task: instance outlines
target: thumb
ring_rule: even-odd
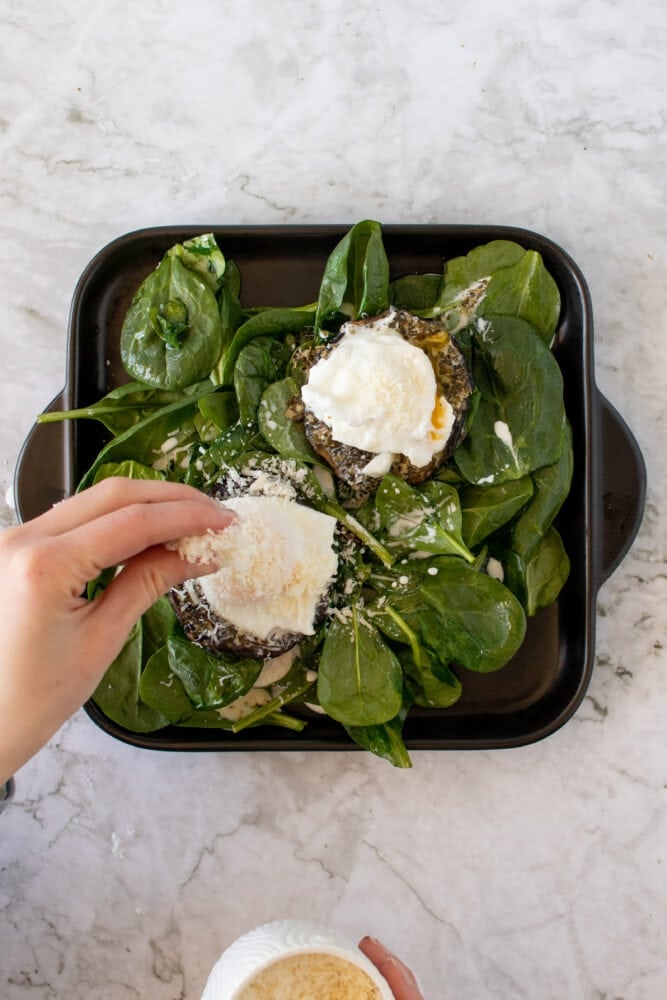
[[[121,634],[123,641],[139,617],[172,587],[184,580],[210,574],[219,567],[213,564],[191,563],[183,559],[177,552],[168,550],[162,545],[150,548],[131,558],[102,594],[93,602],[95,606],[93,613],[105,627]]]

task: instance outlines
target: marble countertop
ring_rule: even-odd
[[[281,915],[314,917],[355,938],[372,932],[416,970],[428,1000],[660,1000],[667,995],[666,719],[667,707],[664,426],[667,220],[665,55],[667,7],[657,0],[496,4],[477,0],[452,10],[440,2],[216,2],[28,0],[3,5],[0,15],[0,233],[4,420],[0,428],[0,470],[8,501],[18,451],[37,414],[63,386],[69,302],[80,272],[100,247],[129,230],[151,225],[352,222],[365,217],[393,222],[509,224],[540,231],[572,254],[587,278],[595,309],[596,381],[634,431],[648,468],[647,512],[633,548],[599,594],[596,665],[586,698],[571,722],[541,743],[504,751],[418,752],[408,773],[360,753],[158,754],[120,744],[78,713],[16,777],[16,799],[0,820],[0,996],[5,1000],[198,1000],[209,970],[223,948],[245,929]],[[0,509],[2,525],[15,519],[7,502]]]

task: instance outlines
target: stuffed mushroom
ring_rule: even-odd
[[[463,438],[472,380],[462,353],[454,339],[438,321],[421,319],[409,312],[392,308],[374,317],[345,323],[335,341],[324,345],[309,345],[296,352],[295,362],[306,375],[300,398],[291,405],[290,416],[303,420],[305,432],[315,451],[330,464],[336,476],[361,494],[372,492],[383,475],[390,471],[414,485],[429,478],[449,457]]]
[[[170,591],[170,600],[187,638],[214,654],[228,653],[260,659],[279,655],[314,633],[328,606],[329,592],[339,567],[335,541],[336,519],[299,503],[291,484],[250,469],[247,477],[235,472],[211,487],[210,494],[235,512],[238,519],[223,531],[179,540],[174,546],[191,562],[218,561],[221,569],[206,576],[188,580]]]

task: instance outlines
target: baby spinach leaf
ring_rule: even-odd
[[[158,266],[144,281],[133,299],[123,324],[120,341],[121,357],[127,373],[141,382],[158,388],[175,389],[188,387],[208,376],[221,353],[222,335],[218,304],[212,290],[195,273],[184,266],[179,257],[167,254]]]
[[[422,647],[420,657],[416,660],[411,652],[402,653],[399,657],[414,703],[422,707],[446,709],[450,707],[460,699],[462,692],[462,683],[448,666],[440,661]]]
[[[232,391],[219,391],[204,396],[197,401],[198,408],[203,417],[214,424],[220,430],[224,430],[233,425],[238,418],[238,410],[235,395]]]
[[[549,606],[556,600],[569,575],[570,563],[558,531],[552,526],[531,548],[529,555],[525,558],[515,552],[509,550],[500,554],[505,574],[505,584],[520,600],[528,616],[533,616],[541,609]]]
[[[326,338],[322,331],[333,322],[336,330],[342,320],[377,314],[389,307],[389,264],[383,243],[380,223],[370,220],[366,220],[354,225],[332,251],[325,266],[319,292],[314,326],[316,337]]]
[[[349,736],[357,745],[381,758],[385,759],[398,768],[412,768],[412,763],[404,742],[402,734],[405,721],[409,708],[409,704],[402,706],[398,714],[392,719],[384,723],[366,726],[348,726],[344,727]]]
[[[165,478],[162,473],[152,468],[131,460],[128,460],[116,463],[106,463],[98,467],[93,478],[93,485],[107,478],[114,477],[121,477],[138,480],[162,480]]]
[[[229,346],[224,362],[222,382],[228,382],[233,380],[235,369],[240,352],[254,339],[267,336],[278,337],[293,333],[299,333],[313,324],[315,312],[311,306],[293,308],[270,308],[253,315],[238,327]]]
[[[176,633],[169,636],[167,643],[169,665],[172,672],[181,681],[193,708],[209,710],[227,705],[250,690],[261,671],[262,661],[246,658],[238,658],[231,656],[213,656],[205,650]]]
[[[181,244],[177,244],[168,251],[167,256],[178,257],[183,265],[198,276],[213,292],[217,293],[226,271],[226,263],[225,258],[218,246],[215,236],[211,233],[207,233],[195,237]]]
[[[411,487],[401,478],[388,473],[383,477],[376,494],[375,502],[387,540],[388,548],[399,546],[403,550],[422,550],[437,553],[458,555],[471,562],[474,558],[463,542],[461,535],[461,514],[457,491],[451,486],[442,482],[429,482],[420,490]]]
[[[443,663],[457,662],[469,669],[479,672],[495,671],[505,665],[521,646],[525,633],[525,616],[521,605],[514,595],[498,581],[469,567],[460,560],[444,558],[431,563],[430,569],[438,569],[436,574],[422,577],[418,586],[387,598],[388,602],[419,636],[427,648]]]
[[[167,725],[169,720],[163,713],[146,704],[140,697],[140,680],[145,656],[149,651],[151,656],[154,651],[149,640],[145,645],[145,621],[142,617],[134,626],[123,648],[107,670],[92,696],[92,700],[111,721],[133,732],[148,732],[160,729]]]
[[[331,717],[346,725],[361,726],[384,723],[395,717],[400,708],[402,700],[402,671],[396,656],[382,640],[376,628],[353,606],[347,620],[334,619],[329,628],[323,645],[319,668],[317,692],[319,703]]]
[[[417,634],[391,604],[377,602],[374,610],[369,609],[373,622],[390,637],[409,644],[410,650],[398,655],[414,703],[424,707],[448,708],[461,697],[462,686],[455,674],[451,671],[446,663],[441,663],[422,645]]]
[[[150,657],[140,679],[139,691],[142,701],[165,717],[172,724],[180,723],[188,719],[193,713],[193,707],[182,682],[173,672],[170,665],[167,647],[163,646]]]
[[[438,300],[442,289],[443,278],[441,274],[409,274],[396,279],[390,283],[389,292],[390,301],[396,308],[417,313],[432,309]]]
[[[534,488],[531,476],[525,476],[519,479],[488,486],[466,485],[460,489],[460,497],[462,516],[462,533],[466,543],[473,550],[489,536],[509,522],[528,502],[533,495]]]
[[[446,263],[444,284],[440,306],[445,310],[459,299],[477,282],[503,270],[519,263],[526,253],[525,249],[516,242],[507,240],[495,240],[474,248],[466,255],[451,259]]]
[[[243,312],[240,301],[240,275],[238,267],[233,260],[228,260],[218,291],[218,299],[221,328],[222,342],[220,355],[210,375],[211,380],[216,384],[223,383],[227,357],[236,332],[243,322]]]
[[[460,472],[469,482],[479,484],[503,482],[508,479],[518,479],[535,470],[558,460],[564,446],[565,418],[562,375],[555,358],[526,322],[514,318],[494,317],[479,336],[475,335],[473,357],[473,378],[480,395],[478,408],[468,434],[455,453],[455,462]]]
[[[165,406],[182,398],[184,394],[179,390],[165,390],[148,388],[140,382],[132,381],[114,389],[99,401],[87,407],[65,411],[52,411],[39,415],[38,423],[47,423],[70,419],[97,419],[114,435],[119,435],[146,417],[153,414]]]
[[[535,251],[527,251],[515,265],[503,269],[492,275],[478,314],[485,317],[496,315],[513,316],[524,320],[532,326],[547,345],[551,344],[560,313],[560,295],[556,283],[545,267],[541,255]]]
[[[284,371],[288,356],[285,345],[271,337],[262,337],[249,342],[239,353],[235,367],[233,380],[239,409],[239,420],[243,423],[251,423],[255,421],[259,404],[265,389],[279,378]]]
[[[553,338],[560,312],[560,295],[557,284],[549,273],[540,254],[532,250],[526,250],[514,241],[497,240],[476,248],[464,257],[455,258],[446,264],[444,285],[438,299],[428,312],[432,315],[443,315],[451,332],[456,332],[469,324],[474,317],[510,316],[522,319],[531,324],[548,346]]]
[[[517,263],[525,254],[524,248],[512,241],[498,240],[474,248],[467,255],[452,259],[445,264],[444,275],[439,296],[433,305],[421,314],[427,317],[442,316],[450,333],[457,333],[465,328],[480,311],[492,275]]]
[[[563,452],[558,461],[533,472],[534,496],[517,521],[512,525],[509,544],[512,550],[525,559],[530,556],[534,548],[553,522],[570,490],[573,471],[572,429],[567,422]]]
[[[112,462],[116,463],[128,460],[155,467],[156,463],[165,464],[169,454],[164,445],[174,439],[174,448],[187,451],[188,445],[196,440],[196,431],[193,421],[199,400],[213,391],[208,383],[206,388],[197,390],[191,395],[180,395],[178,399],[145,417],[114,438],[98,454],[96,460],[84,476],[78,488],[80,490],[92,484],[97,470],[101,465]]]
[[[276,723],[277,716],[285,717],[281,710],[286,704],[304,699],[315,683],[314,679],[307,665],[299,659],[293,665],[286,676],[279,682],[273,695],[266,703],[258,706],[233,724],[232,731],[239,732],[246,728],[266,722]],[[299,719],[299,728],[303,728],[304,723]]]
[[[285,457],[315,464],[322,464],[307,438],[302,423],[292,420],[287,414],[288,404],[292,398],[299,395],[299,388],[294,378],[289,376],[286,378],[269,384],[263,392],[257,413],[259,429],[270,446]]]

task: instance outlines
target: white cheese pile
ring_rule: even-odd
[[[317,605],[337,571],[337,556],[333,549],[336,519],[280,496],[241,496],[226,499],[223,505],[238,514],[237,520],[222,531],[184,538],[170,545],[189,561],[196,563],[215,561],[222,568],[199,579],[198,584],[214,612],[241,630],[263,639],[280,630],[312,634]]]
[[[364,469],[367,475],[381,476],[388,471],[395,455],[403,454],[417,467],[426,466],[448,440],[454,421],[454,411],[444,396],[438,395],[435,374],[430,360],[423,350],[405,340],[392,325],[394,310],[364,325],[345,324],[342,328],[343,337],[330,354],[313,366],[301,391],[303,402],[315,416],[329,427],[336,441],[377,455]]]

